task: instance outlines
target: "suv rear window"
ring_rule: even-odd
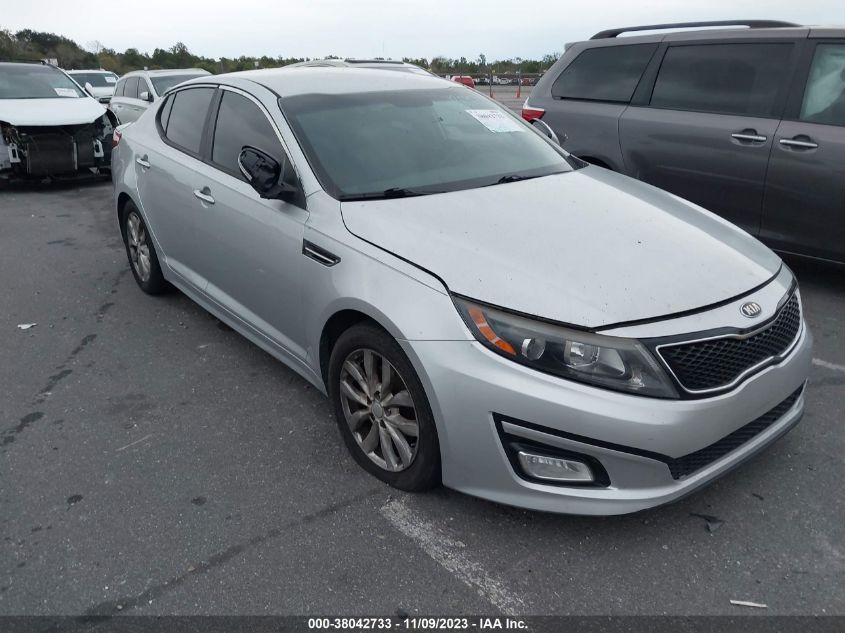
[[[637,44],[635,45],[620,45],[588,49],[584,51],[564,69],[555,81],[551,89],[552,96],[556,98],[577,99],[629,103],[645,68],[657,47],[657,44]]]
[[[751,44],[715,44],[675,46],[667,50],[655,83],[651,100],[651,106],[680,110],[767,117],[775,114],[776,101],[786,75],[785,70],[792,52],[792,43],[757,43]]]
[[[195,88],[179,91],[173,96],[166,125],[166,136],[169,141],[190,153],[199,154],[207,111],[214,93],[214,88]]]

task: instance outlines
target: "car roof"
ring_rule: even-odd
[[[726,20],[728,21],[643,25],[606,30],[596,34],[589,39],[577,43],[582,47],[596,47],[643,43],[686,41],[699,41],[733,39],[766,39],[777,38],[838,37],[845,35],[845,28],[837,27],[812,27],[783,22],[760,20]]]
[[[465,89],[459,85],[428,74],[402,73],[382,69],[368,68],[302,66],[243,71],[193,79],[188,83],[227,83],[228,79],[245,79],[263,86],[284,98],[304,94],[345,94],[399,90],[450,88]]]
[[[131,71],[125,74],[122,78],[128,76],[137,75],[158,76],[162,76],[189,73],[198,73],[206,75],[210,75],[209,71],[199,68],[185,68],[181,69],[167,69],[141,70]]]

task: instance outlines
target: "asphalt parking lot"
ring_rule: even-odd
[[[730,605],[731,598],[764,603],[768,614],[845,614],[845,505],[842,501],[845,399],[845,276],[842,268],[789,260],[801,280],[807,318],[817,340],[804,422],[769,450],[705,490],[668,507],[616,518],[569,517],[527,512],[480,501],[445,489],[411,496],[386,487],[357,468],[343,445],[326,400],[302,379],[176,292],[156,299],[140,293],[130,275],[112,212],[110,183],[0,192],[0,614],[438,614],[461,613],[561,614],[745,614],[752,610]]]

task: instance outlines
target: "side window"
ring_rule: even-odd
[[[816,49],[806,86],[800,117],[804,121],[841,126],[845,126],[845,44],[819,44]]]
[[[141,93],[146,91],[152,94],[148,83],[146,79],[142,77],[139,77],[138,86],[138,98],[141,98]]]
[[[114,96],[124,96],[124,89],[127,79],[122,79],[117,82],[115,89]]]
[[[631,98],[650,59],[658,44],[638,44],[636,45],[620,45],[588,49],[584,51],[562,71],[551,87],[552,97],[629,103]]]
[[[218,112],[212,147],[212,162],[240,178],[245,180],[240,172],[237,162],[238,157],[244,146],[251,146],[260,149],[278,159],[282,158],[284,154],[273,127],[262,110],[252,101],[241,95],[228,91],[224,91]]]
[[[791,43],[717,44],[674,46],[667,50],[657,77],[651,99],[651,106],[681,110],[766,117],[774,115],[774,110],[793,48]]]
[[[138,98],[138,88],[139,76],[134,76],[126,79],[123,96],[130,98]]]
[[[172,95],[167,98],[165,102],[162,106],[159,113],[159,121],[162,130],[166,133],[169,120],[174,100]]]
[[[202,138],[206,114],[215,90],[211,88],[193,88],[179,91],[173,94],[166,129],[166,136],[169,141],[193,154],[199,154],[202,142]]]

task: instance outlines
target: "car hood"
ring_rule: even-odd
[[[782,266],[778,257],[750,235],[714,215],[682,199],[635,180],[595,167],[588,167],[577,171],[483,188],[419,197],[340,204],[344,221],[351,233],[431,272],[443,280],[451,292],[508,309],[564,323],[591,328],[675,314],[708,306],[738,296],[770,280]]]
[[[65,98],[51,99],[0,99],[0,120],[14,126],[47,126],[84,124],[93,122],[105,113],[105,108],[94,99],[90,97],[76,98]]]

